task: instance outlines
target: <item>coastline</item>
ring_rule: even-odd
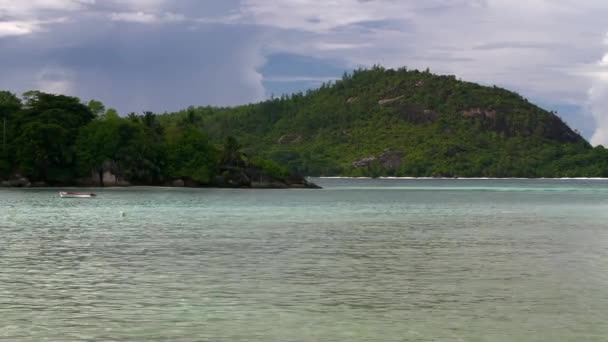
[[[7,185],[8,181],[4,181],[0,182],[0,189],[30,189],[34,190],[69,189],[107,189],[111,190],[120,189],[163,189],[167,190],[176,189],[207,189],[218,190],[222,189],[233,190],[305,190],[324,189],[314,180],[368,180],[391,181],[407,180],[414,181],[418,180],[423,181],[444,181],[448,180],[453,181],[482,181],[486,180],[491,181],[527,180],[534,181],[608,181],[608,178],[594,177],[572,177],[550,178],[527,178],[519,177],[503,178],[481,177],[355,177],[333,176],[325,176],[323,177],[303,177],[305,182],[296,184],[271,184],[273,183],[253,184],[250,186],[222,186],[216,185],[202,186],[180,186],[165,184],[161,185],[155,184],[136,184],[114,185],[101,186],[92,184],[88,185],[67,184],[63,185],[51,185],[38,183],[11,185]]]
[[[327,179],[344,179],[383,180],[608,180],[608,178],[596,177],[564,177],[556,178],[534,177],[530,178],[520,177],[505,177],[501,178],[483,177],[350,177],[332,176],[327,177],[312,177],[310,178]]]
[[[252,182],[249,186],[213,185],[191,185],[151,184],[117,184],[102,186],[94,184],[64,184],[52,185],[40,183],[20,182],[0,181],[0,189],[117,189],[140,188],[171,189],[241,189],[280,190],[297,189],[306,190],[323,189],[319,185],[309,180],[309,177],[303,177],[297,182]]]

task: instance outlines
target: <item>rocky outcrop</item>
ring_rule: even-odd
[[[284,189],[291,188],[314,189],[320,189],[320,187],[313,183],[308,181],[305,177],[295,175],[291,175],[286,177],[273,177],[258,168],[252,167],[247,168],[225,167],[222,172],[215,180],[212,186],[232,188],[247,188],[270,189]]]
[[[185,187],[185,181],[182,179],[176,179],[171,182],[171,186],[176,187]]]
[[[360,168],[369,167],[376,163],[383,168],[389,170],[395,170],[402,166],[402,161],[406,154],[400,151],[392,151],[388,149],[378,156],[370,156],[362,158],[353,162],[352,165],[356,168]]]
[[[294,144],[299,143],[303,140],[301,135],[295,134],[287,134],[282,136],[281,136],[277,142],[279,144],[285,145],[290,144]]]
[[[370,157],[365,157],[357,160],[352,163],[352,166],[356,167],[354,168],[359,168],[371,166],[377,159],[375,156],[368,156]]]
[[[555,114],[548,115],[538,112],[533,112],[529,115],[529,119],[524,122],[514,123],[509,121],[508,117],[501,112],[500,114],[494,109],[472,108],[461,112],[464,117],[472,118],[478,120],[483,128],[494,131],[508,137],[519,136],[527,137],[535,134],[556,141],[572,143],[580,143],[587,144],[583,137],[567,125]]]
[[[2,181],[0,184],[4,187],[28,187],[32,186],[32,184],[27,178],[23,177],[17,175],[15,178],[6,181]]]
[[[355,102],[359,99],[356,97],[351,97],[347,99],[346,103],[350,104]]]
[[[463,116],[468,117],[479,117],[483,118],[496,119],[497,114],[495,110],[491,110],[478,108],[471,108],[473,109],[465,110],[463,112]]]
[[[402,95],[397,97],[392,98],[384,99],[378,101],[378,104],[381,105],[389,104],[390,103],[395,102],[405,97],[406,96]]]
[[[406,154],[400,151],[394,151],[386,150],[383,154],[378,157],[379,163],[386,169],[391,169],[395,170],[402,166],[402,160]]]

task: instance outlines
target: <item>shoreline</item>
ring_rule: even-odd
[[[328,177],[312,177],[310,178],[325,179],[340,179],[349,180],[347,179],[355,180],[359,179],[364,180],[608,180],[608,177],[604,178],[600,177],[567,177],[553,178],[535,177],[533,178],[517,177],[491,178],[493,177],[351,177],[332,176]]]
[[[252,187],[233,187],[211,186],[182,186],[160,185],[114,185],[110,186],[82,185],[61,185],[29,186],[0,186],[0,190],[5,189],[51,190],[72,189],[116,190],[125,189],[158,189],[171,190],[188,189],[195,190],[199,189],[220,190],[318,190],[324,188],[315,182],[315,180],[365,180],[388,181],[410,180],[411,181],[507,181],[511,180],[534,181],[608,181],[608,178],[594,177],[574,177],[570,178],[566,177],[558,178],[501,178],[479,177],[398,177],[350,177],[332,176],[330,177],[306,177],[308,184],[313,184],[314,187],[307,186],[265,187],[256,186]]]

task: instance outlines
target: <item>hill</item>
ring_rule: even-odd
[[[0,123],[2,127],[2,143],[0,152],[0,184],[10,185],[179,185],[246,187],[312,187],[301,176],[430,176],[453,177],[608,177],[608,151],[601,146],[594,148],[555,114],[538,107],[516,93],[496,87],[487,87],[424,71],[375,67],[367,70],[357,70],[338,81],[323,85],[318,89],[253,104],[229,108],[193,107],[174,113],[157,114],[150,112],[122,116],[97,101],[82,103],[79,98],[29,91],[20,98],[10,92],[0,91]]]
[[[275,161],[293,172],[307,175],[386,176],[540,177],[608,177],[608,153],[602,146],[594,148],[555,114],[538,107],[516,93],[497,87],[488,87],[458,80],[453,76],[434,75],[427,71],[376,68],[357,70],[337,81],[306,92],[269,100],[261,103],[230,108],[194,107],[161,116],[160,121],[167,129],[183,121],[205,130],[212,142],[219,142],[229,136],[234,136],[245,146],[244,151]]]

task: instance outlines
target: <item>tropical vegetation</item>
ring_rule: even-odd
[[[176,179],[185,179],[195,185],[215,185],[219,177],[232,175],[243,169],[254,168],[275,179],[297,174],[309,176],[431,176],[454,177],[608,177],[608,151],[601,146],[593,147],[577,132],[568,127],[555,113],[544,110],[516,93],[497,87],[489,87],[459,80],[453,76],[435,75],[427,71],[402,69],[394,70],[376,66],[370,69],[359,69],[317,89],[270,99],[260,103],[227,108],[209,107],[190,107],[174,113],[132,113],[122,116],[95,100],[85,103],[74,97],[29,91],[20,98],[7,91],[0,91],[0,122],[2,133],[0,156],[0,180],[21,177],[47,184],[75,184],[80,180],[90,178],[101,181],[105,172],[110,171],[133,184],[166,184]]]

